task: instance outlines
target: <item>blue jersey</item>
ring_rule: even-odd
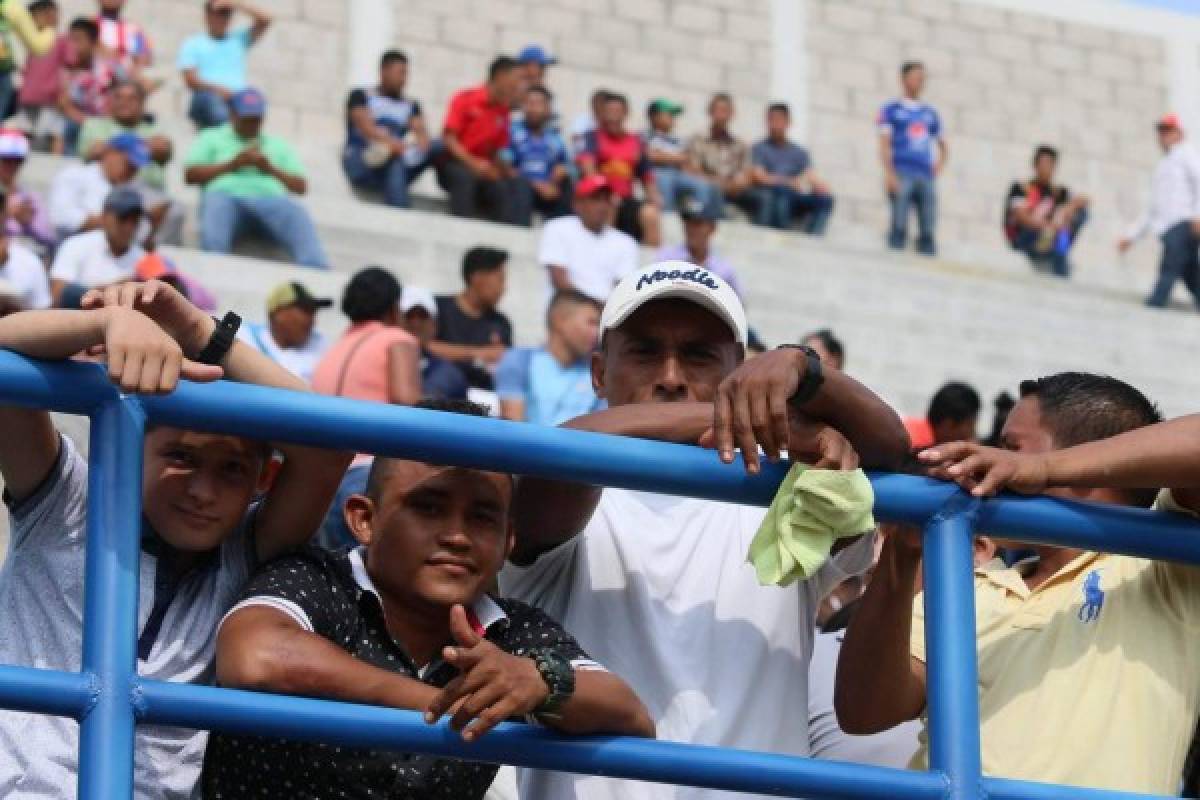
[[[551,180],[556,166],[560,165],[567,166],[570,162],[568,151],[562,137],[547,124],[539,133],[531,132],[522,119],[512,121],[509,145],[501,154],[526,180],[543,182]]]
[[[940,118],[935,109],[927,104],[906,99],[890,101],[882,107],[877,120],[880,132],[890,137],[894,168],[898,174],[926,177],[932,177],[935,160],[935,143],[942,136]]]

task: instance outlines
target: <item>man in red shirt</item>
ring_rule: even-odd
[[[452,97],[443,126],[443,151],[437,161],[438,183],[448,192],[451,212],[454,216],[477,217],[515,224],[513,198],[515,172],[499,158],[499,153],[509,142],[510,109],[519,96],[522,84],[521,69],[514,59],[502,55],[492,62],[485,85],[460,91]]]
[[[625,130],[625,122],[628,115],[628,101],[623,95],[611,93],[604,99],[597,128],[584,136],[583,148],[576,158],[583,175],[602,174],[607,178],[619,203],[614,227],[628,234],[645,246],[656,247],[661,244],[660,208],[662,204],[641,137]],[[641,184],[643,193],[641,201],[633,195],[635,179]]]

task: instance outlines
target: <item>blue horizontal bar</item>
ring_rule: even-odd
[[[98,691],[97,683],[91,675],[15,666],[0,666],[0,708],[11,710],[48,714],[79,719],[88,710],[96,698]]]
[[[931,772],[914,772],[661,741],[618,737],[562,737],[546,730],[518,724],[505,723],[476,743],[467,743],[445,725],[430,726],[415,712],[320,700],[143,680],[134,693],[140,721],[249,735],[282,737],[354,747],[373,747],[545,769],[789,797],[866,798],[889,800],[902,796],[916,800],[942,798],[947,786],[944,776]]]
[[[1029,782],[1000,778],[984,777],[983,782],[985,796],[990,800],[1146,800],[1153,798],[1160,800],[1168,800],[1167,796],[1154,795]]]
[[[99,366],[68,362],[49,362],[26,358],[0,348],[0,399],[7,404],[78,414],[87,414],[103,401],[117,396],[117,390],[108,379],[105,371]]]

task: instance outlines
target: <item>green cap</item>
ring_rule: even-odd
[[[665,112],[676,116],[680,114],[684,111],[684,107],[680,104],[664,98],[657,98],[649,103],[646,114],[651,115],[656,113]]]

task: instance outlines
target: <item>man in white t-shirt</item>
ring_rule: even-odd
[[[608,179],[600,174],[581,179],[575,189],[574,215],[551,220],[544,224],[538,259],[548,272],[548,300],[555,292],[570,289],[578,290],[603,303],[620,280],[638,268],[638,247],[634,238],[610,226],[613,206],[613,191]]]
[[[146,254],[135,240],[144,216],[141,194],[131,187],[118,187],[109,194],[103,204],[99,229],[77,234],[66,239],[59,248],[50,271],[51,290],[55,305],[68,308],[77,308],[82,295],[89,289],[128,280],[134,277],[137,264]]]
[[[287,282],[275,287],[268,296],[266,305],[268,317],[267,324],[244,324],[237,333],[240,338],[309,384],[317,364],[329,346],[329,342],[315,327],[317,311],[333,306],[333,299],[315,297],[305,286],[297,282]]]
[[[42,309],[51,306],[51,297],[47,272],[40,258],[25,246],[15,241],[0,228],[0,282],[5,285],[5,300],[1,305],[10,310],[27,310]],[[4,207],[5,197],[0,191],[0,208]]]
[[[807,676],[819,599],[840,581],[870,566],[873,537],[852,540],[809,580],[785,588],[760,586],[745,556],[764,515],[764,508],[524,478],[519,482],[514,513],[518,543],[499,581],[504,595],[535,604],[573,630],[582,645],[629,682],[649,708],[662,740],[807,755]],[[857,467],[856,449],[868,467],[896,467],[910,446],[900,418],[873,393],[801,348],[779,349],[742,364],[748,331],[741,303],[728,285],[703,268],[681,262],[662,262],[630,275],[617,286],[601,315],[601,350],[592,359],[593,386],[611,408],[567,422],[565,427],[692,444],[714,440],[723,462],[733,462],[735,441],[746,457],[748,471],[760,470],[759,445],[774,460],[784,448],[794,457],[822,467]],[[521,796],[527,800],[712,800],[734,796],[720,792],[523,769]]]

